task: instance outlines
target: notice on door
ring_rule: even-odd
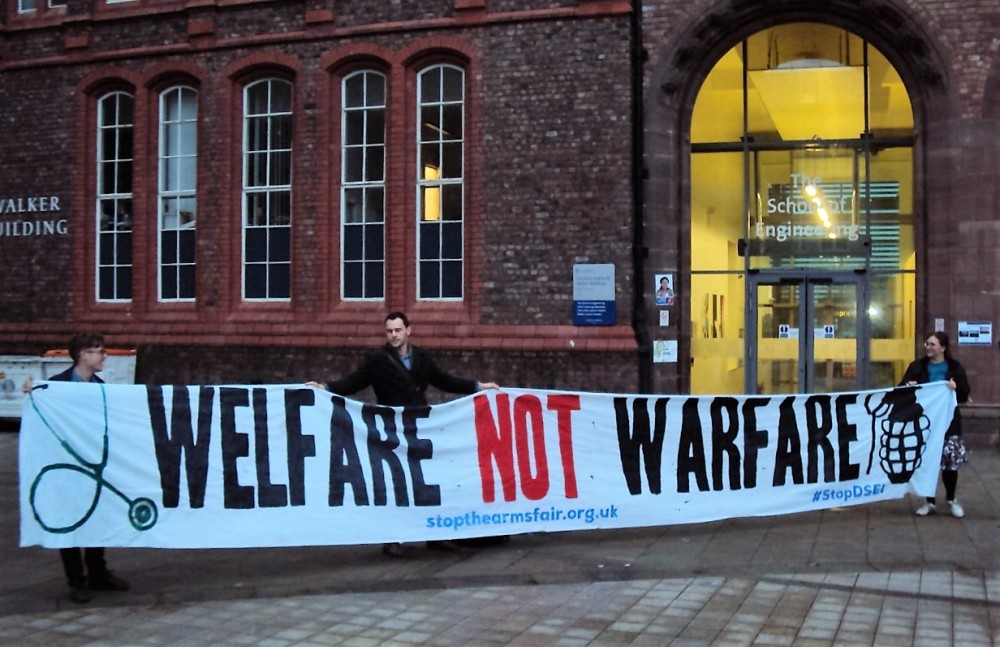
[[[827,324],[814,328],[814,339],[835,339],[835,326]]]
[[[779,324],[778,329],[778,339],[799,339],[799,329],[796,327],[792,327],[787,324]]]

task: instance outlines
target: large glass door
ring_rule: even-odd
[[[882,387],[897,383],[911,358],[915,333],[916,239],[914,196],[913,112],[905,86],[886,56],[857,36],[836,26],[811,23],[784,23],[754,33],[725,53],[715,64],[699,91],[691,121],[690,282],[680,275],[675,285],[677,309],[659,315],[660,326],[675,325],[678,310],[689,315],[691,393],[809,392]],[[654,274],[676,269],[655,267]]]
[[[748,284],[748,336],[746,348],[746,391],[760,393],[822,393],[857,390],[867,383],[868,317],[864,315],[866,299],[864,273],[835,273],[782,275],[778,273],[752,272]]]

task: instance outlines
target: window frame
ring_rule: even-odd
[[[466,165],[468,75],[465,67],[449,62],[427,64],[416,73],[415,119],[416,173],[415,189],[416,299],[423,302],[461,302],[465,300],[465,276],[468,264],[466,256],[467,232],[465,170]],[[449,107],[459,109],[460,137],[446,137],[450,133],[444,128]],[[457,100],[448,98],[446,75],[449,71],[461,74],[461,97]],[[424,96],[424,78],[440,70],[436,99]],[[437,177],[426,177],[426,155],[433,145],[437,150]],[[444,250],[448,243],[447,231],[451,229],[458,229],[458,255],[447,256]],[[457,274],[457,294],[444,294],[449,290],[454,291],[455,285],[447,286],[446,269],[458,265]],[[456,189],[459,203],[458,218],[447,218],[448,203],[454,200]],[[455,145],[459,150],[457,175],[453,174],[446,162],[453,155]],[[433,278],[426,275],[432,269],[437,269],[436,294],[425,293],[425,282],[428,288]],[[437,123],[425,123],[425,115],[432,109],[437,109]],[[423,216],[433,210],[437,211],[436,216],[425,220]],[[436,241],[430,238],[432,232],[436,234]],[[436,133],[433,139],[428,133]]]
[[[110,90],[97,97],[96,104],[95,181],[95,268],[94,277],[95,301],[105,303],[127,303],[132,301],[136,282],[134,262],[135,246],[134,226],[135,128],[135,113],[136,99],[133,93],[123,90]],[[112,98],[116,100],[116,122],[108,124],[104,123],[106,102]],[[125,96],[130,103],[131,121],[127,123],[120,122],[121,106],[118,100]],[[103,291],[105,268],[109,268],[112,279],[110,298],[103,296]],[[106,174],[110,166],[115,170],[114,191],[104,191],[106,184]],[[105,157],[106,133],[114,138],[115,157]],[[111,262],[105,262],[102,245],[108,239],[112,240]],[[124,272],[127,267],[127,297],[119,287],[120,278],[119,272]],[[109,229],[102,227],[107,223],[104,216],[110,218],[114,228]],[[126,141],[128,146],[127,157],[121,155]],[[127,244],[127,251],[122,253],[119,244]],[[121,262],[120,253],[127,256],[128,262]],[[109,204],[114,208],[110,214],[105,211]],[[127,182],[127,191],[123,190],[122,182]],[[124,133],[129,134],[123,143]],[[122,174],[128,174],[124,180]]]
[[[162,303],[195,302],[197,294],[197,186],[198,164],[199,90],[189,84],[179,83],[171,85],[158,92],[157,201],[156,251],[157,267],[157,300]],[[167,232],[173,232],[173,262],[164,261]],[[173,274],[174,297],[164,296],[165,274],[168,270]],[[166,101],[177,99],[176,119],[170,120],[165,119]],[[173,175],[180,184],[177,188],[166,187],[170,173],[165,173],[165,164],[173,167]],[[183,140],[187,124],[193,129],[193,142],[185,146]],[[193,106],[193,116],[185,114],[185,95]],[[165,225],[168,215],[174,218],[174,226],[169,228]],[[180,150],[167,150],[167,145],[180,144]],[[168,203],[187,208],[165,209]],[[190,279],[184,280],[185,268],[190,268]],[[172,135],[168,135],[168,128],[177,131]],[[190,292],[181,290],[186,283]],[[190,248],[189,253],[183,253],[186,247]]]
[[[294,108],[296,85],[290,80],[273,74],[247,82],[242,89],[241,207],[241,301],[258,303],[277,302],[282,303],[291,301],[292,231],[292,183]],[[264,296],[248,296],[248,269],[252,268],[264,267]],[[264,85],[268,87],[266,112],[249,112],[251,91]],[[286,295],[272,294],[272,271],[282,267],[287,269]],[[279,111],[272,110],[275,84],[281,84],[288,87],[288,109]],[[259,236],[250,232],[263,229],[263,260],[248,261],[249,245],[256,245]],[[265,148],[250,149],[255,125],[264,125]],[[275,260],[273,242],[286,245],[285,259]],[[272,147],[275,130],[287,140],[287,148]],[[264,183],[250,184],[251,172],[259,175],[262,170],[264,174]],[[273,171],[287,178],[287,182],[271,183]],[[271,163],[285,161],[285,172],[274,168]],[[263,223],[249,224],[251,211],[255,212],[254,221],[263,218]],[[282,117],[287,118],[286,133],[281,133]],[[272,219],[286,219],[284,223],[273,224]],[[251,201],[256,205],[252,210],[248,207]],[[280,241],[283,231],[287,241]],[[263,168],[258,164],[263,155]]]
[[[341,144],[340,213],[340,294],[343,301],[378,302],[386,300],[386,211],[388,135],[388,79],[385,73],[375,69],[365,68],[356,70],[342,77],[340,84],[341,94]],[[363,78],[362,102],[359,106],[350,105],[348,85],[359,77]],[[360,294],[348,294],[349,265],[358,265],[360,270]],[[352,229],[360,229],[360,258],[348,260],[348,241],[354,237],[348,233]],[[360,222],[348,218],[348,193],[360,193]],[[381,141],[371,142],[371,117],[380,115],[382,124]],[[348,161],[353,152],[360,152],[360,180],[348,179],[353,165]],[[361,116],[361,139],[350,136],[351,114]],[[381,102],[374,101],[369,90],[372,78],[381,81]],[[371,197],[381,194],[381,199],[375,210],[377,219],[369,221]],[[369,154],[377,150],[382,155],[379,169],[372,169]],[[380,276],[377,287],[369,272],[376,267]],[[377,232],[381,241],[374,245],[369,236]],[[371,172],[376,170],[381,177],[373,178]]]

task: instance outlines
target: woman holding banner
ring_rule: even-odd
[[[945,332],[938,331],[931,334],[924,343],[926,356],[911,363],[902,378],[901,385],[911,386],[931,382],[946,381],[951,389],[955,390],[958,403],[966,403],[969,398],[970,388],[964,367],[950,355],[950,340]],[[950,513],[958,519],[964,516],[964,510],[955,498],[959,468],[968,462],[968,453],[961,436],[961,420],[960,411],[956,408],[953,419],[946,433],[941,462],[941,476],[945,491]],[[925,503],[916,510],[917,516],[926,516],[935,512],[936,504],[935,497],[928,497]]]

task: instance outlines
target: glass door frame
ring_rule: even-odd
[[[800,324],[798,367],[798,384],[800,393],[811,393],[814,387],[815,341],[812,324],[815,318],[814,287],[820,285],[854,285],[857,294],[856,335],[857,368],[855,389],[865,389],[869,383],[869,354],[871,334],[868,312],[869,299],[867,274],[865,270],[837,271],[788,271],[760,269],[748,270],[746,285],[746,336],[744,365],[745,393],[756,393],[758,381],[758,345],[759,341],[758,318],[758,287],[763,286],[799,286],[798,320]]]

